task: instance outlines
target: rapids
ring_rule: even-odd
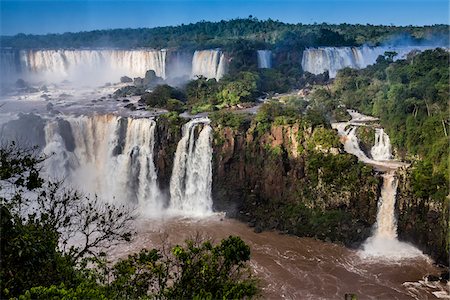
[[[217,242],[231,234],[240,236],[251,248],[252,254],[250,264],[256,276],[260,278],[263,299],[343,299],[346,293],[358,294],[358,299],[436,299],[446,295],[445,287],[438,283],[431,283],[424,280],[424,275],[438,271],[425,256],[392,262],[382,261],[378,262],[368,261],[357,252],[336,244],[323,242],[309,238],[302,238],[271,232],[256,233],[244,223],[224,218],[220,214],[201,219],[174,218],[151,220],[141,220],[138,224],[138,236],[133,243],[115,248],[111,253],[114,260],[138,251],[143,248],[159,247],[162,243],[179,244],[199,233],[204,237],[209,237]]]

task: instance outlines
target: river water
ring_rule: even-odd
[[[252,251],[250,264],[256,276],[261,279],[260,284],[264,299],[344,299],[346,293],[357,294],[358,299],[430,299],[447,298],[445,290],[448,286],[424,281],[424,275],[438,273],[439,269],[425,256],[396,261],[366,258],[361,251],[351,249],[332,243],[324,242],[309,238],[300,238],[273,232],[255,233],[250,227],[238,221],[225,218],[219,214],[207,218],[199,219],[177,218],[139,220],[137,226],[137,236],[133,242],[116,248],[110,253],[113,259],[122,258],[143,248],[151,248],[160,246],[164,240],[172,245],[179,244],[199,233],[203,236],[211,238],[217,242],[231,235],[238,235],[250,246]]]

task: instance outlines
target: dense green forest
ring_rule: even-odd
[[[421,26],[401,26],[340,24],[336,25],[324,23],[320,24],[289,24],[274,20],[259,20],[250,16],[246,19],[235,19],[227,21],[213,22],[202,21],[194,24],[151,28],[98,30],[86,32],[40,35],[19,34],[14,36],[1,36],[0,43],[1,47],[24,48],[73,48],[96,47],[133,48],[143,47],[158,48],[173,48],[196,49],[221,47],[227,50],[231,50],[237,47],[244,41],[252,48],[300,49],[305,47],[320,46],[347,46],[367,44],[374,45],[389,42],[400,42],[435,43],[448,44],[448,25]]]
[[[417,54],[412,54],[405,60],[393,61],[390,54],[379,58],[376,64],[363,70],[345,69],[339,71],[331,89],[320,89],[314,95],[315,101],[328,108],[323,111],[330,111],[343,104],[348,108],[352,108],[367,114],[379,117],[381,124],[387,131],[395,148],[398,149],[398,156],[414,164],[412,183],[415,195],[420,198],[430,198],[436,201],[444,201],[449,192],[449,141],[448,136],[450,128],[449,111],[449,70],[448,66],[449,58],[449,52],[442,49],[436,49]]]

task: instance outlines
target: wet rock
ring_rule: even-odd
[[[257,225],[254,229],[254,232],[257,233],[261,233],[263,231],[262,227],[258,226]]]
[[[128,103],[130,104],[125,105],[125,108],[129,109],[133,111],[137,110],[136,109],[135,105],[132,103]]]
[[[44,94],[39,97],[43,98],[45,101],[49,101],[51,99],[49,95],[45,94]]]
[[[47,111],[51,111],[52,110],[54,105],[51,103],[47,103],[46,107]]]
[[[439,276],[431,274],[429,275],[426,276],[426,277],[428,281],[433,281],[431,282],[439,281],[440,277],[439,279]]]
[[[130,101],[129,99],[123,99],[122,102],[127,103],[131,102]]]
[[[133,82],[133,79],[127,76],[123,76],[120,78],[120,82],[123,83],[129,83]]]
[[[22,79],[18,79],[15,84],[16,87],[19,88],[26,88],[28,86],[26,82]]]

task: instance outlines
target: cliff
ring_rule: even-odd
[[[435,201],[429,198],[419,197],[413,192],[412,183],[412,171],[410,167],[409,169],[398,170],[397,174],[399,182],[398,184],[396,208],[397,213],[398,233],[399,239],[412,243],[424,252],[429,255],[438,263],[448,265],[449,261],[449,202],[448,195],[446,200],[442,202]]]
[[[237,130],[229,128],[215,127],[213,174],[213,196],[215,209],[223,211],[236,218],[246,221],[258,231],[269,229],[276,229],[284,232],[301,236],[308,236],[342,243],[348,246],[357,246],[370,235],[372,226],[376,220],[377,202],[380,182],[372,169],[358,162],[356,158],[343,152],[335,134],[331,129],[321,128],[305,128],[298,124],[292,125],[271,125],[269,132],[259,135],[255,127]]]

